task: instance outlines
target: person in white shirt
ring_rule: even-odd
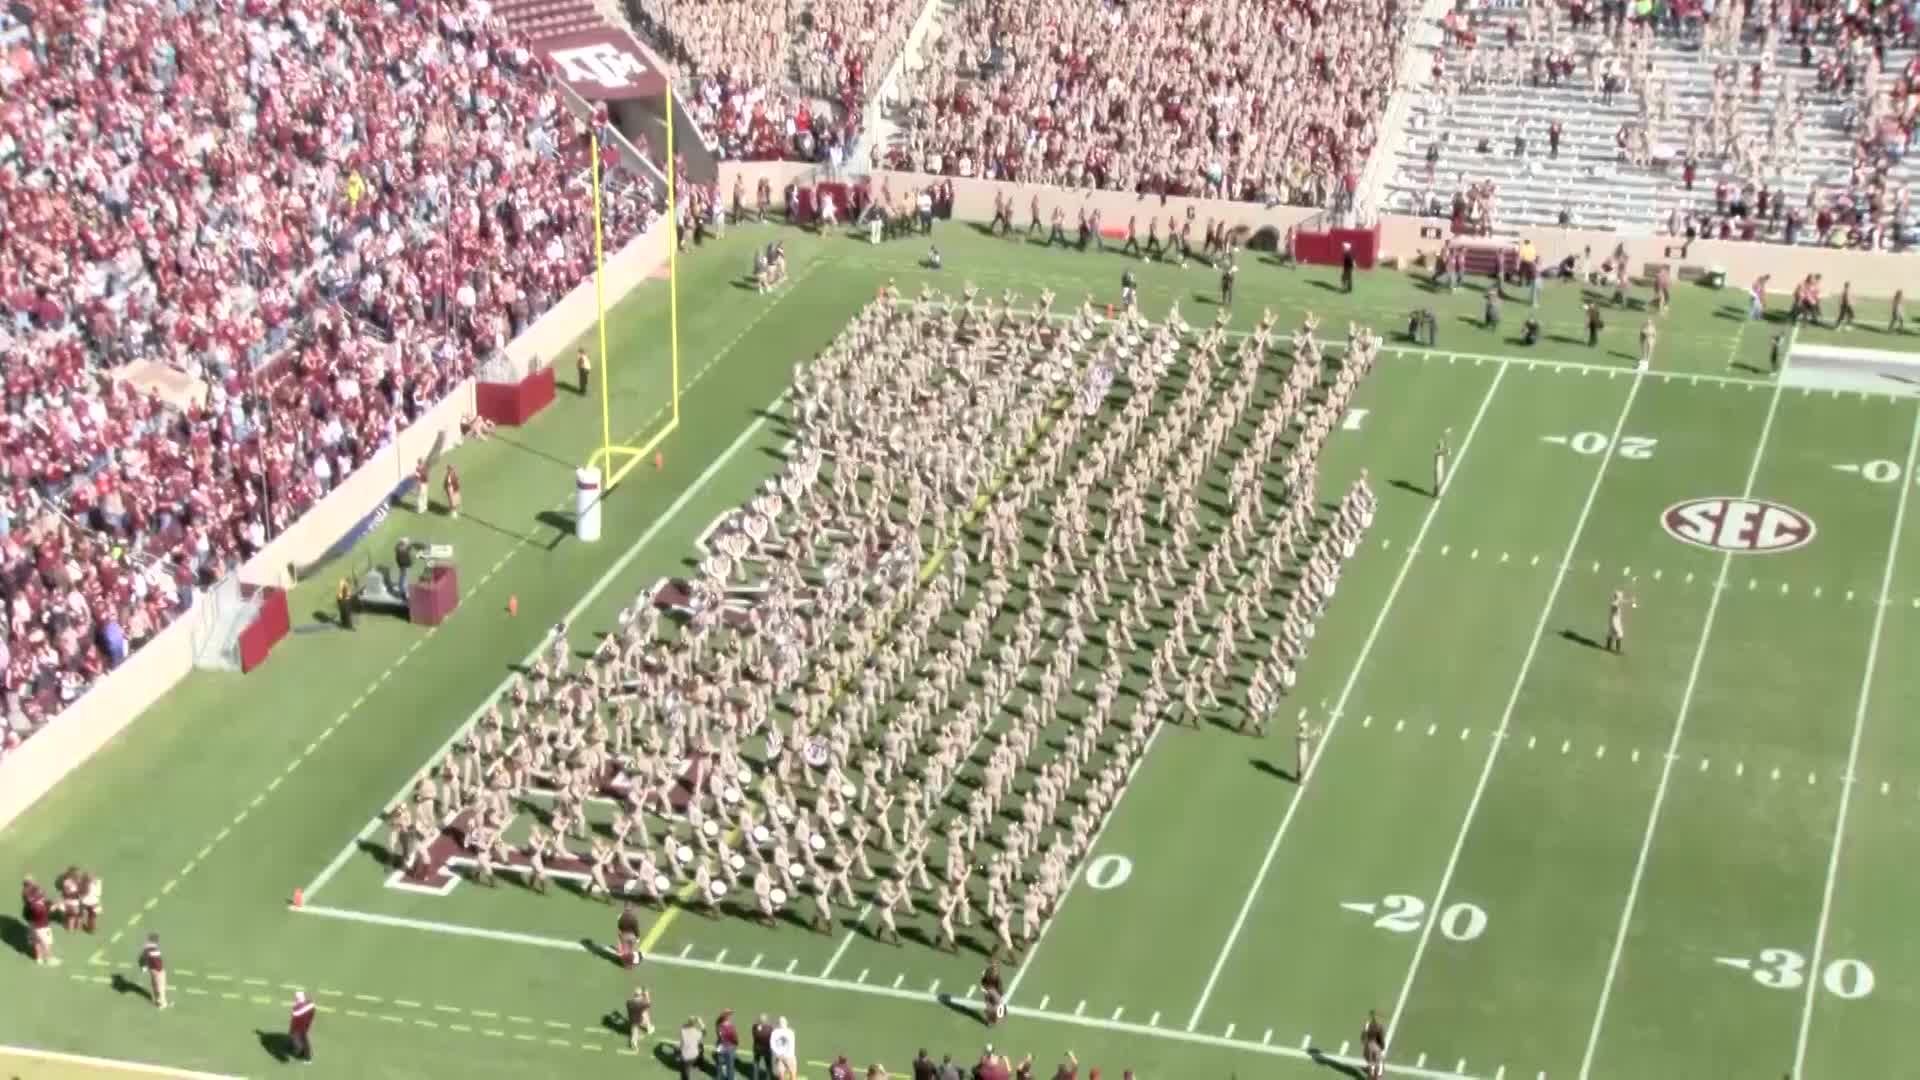
[[[795,1033],[788,1023],[788,1019],[783,1016],[778,1018],[770,1039],[770,1045],[775,1061],[775,1076],[791,1080],[798,1076],[797,1063],[797,1043]]]

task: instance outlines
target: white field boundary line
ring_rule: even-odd
[[[1731,551],[1724,553],[1677,713],[1617,930],[1579,1074],[1583,1079],[1590,1074],[1607,1010],[1661,814],[1701,672],[1734,556]],[[1784,382],[1777,384],[1762,425],[1743,490],[1743,499],[1752,497],[1784,388]],[[1903,476],[1903,492],[1908,483]]]
[[[1298,779],[1296,789],[1274,833],[1260,865],[1204,985],[1185,1029],[1190,1033],[1196,1030],[1214,989],[1230,957],[1273,864],[1285,836],[1307,790],[1307,783],[1322,760],[1373,648],[1390,617],[1395,602],[1423,546],[1424,541],[1444,501],[1436,496],[1431,502],[1374,621],[1356,657],[1352,669],[1329,716],[1328,725],[1320,741],[1320,752],[1311,756],[1305,774]],[[1500,366],[1495,373],[1466,432],[1455,459],[1453,472],[1465,461],[1479,427],[1508,369]]]
[[[1602,455],[1550,588],[1491,742],[1488,754],[1431,903],[1443,903],[1459,863],[1468,836],[1506,738],[1514,712],[1584,532],[1612,461],[1617,455],[1610,453]],[[1399,1025],[1438,917],[1434,915],[1425,921],[1387,1026],[1390,1039],[1397,1037]],[[1645,383],[1642,374],[1635,374],[1610,435],[1610,447],[1618,444],[1639,391]],[[1429,905],[1428,912],[1439,910]]]
[[[761,412],[653,522],[566,613],[563,620],[570,626],[631,564],[707,485],[765,426],[769,416],[786,396],[784,388]],[[382,823],[377,815],[357,833],[305,888],[304,895],[310,901],[360,849],[361,843],[374,834]],[[487,709],[510,684],[514,676],[510,672],[428,758],[429,763],[442,756],[478,722]],[[413,784],[412,773],[394,795],[381,804],[380,810],[403,798]],[[530,665],[548,644],[543,637],[521,663]]]
[[[1020,1018],[1289,1059],[1333,1063],[1353,1068],[1362,1066],[1361,1060],[1288,1045],[1279,1045],[1094,1017],[1009,1005],[1009,1014]],[[926,990],[898,988],[880,983],[862,983],[784,971],[774,967],[751,967],[668,953],[646,955],[643,964],[745,977],[821,990],[831,990],[923,1004],[949,1003],[978,1009],[982,1003],[971,998]],[[377,926],[484,940],[578,954],[589,951],[582,941],[309,904],[295,911],[301,914]],[[1470,1074],[1394,1065],[1388,1072],[1421,1080],[1477,1080]]]
[[[1913,472],[1920,449],[1920,413],[1916,413],[1915,424],[1892,526],[1892,535],[1880,590],[1881,602],[1875,615],[1863,675],[1840,800],[1807,978],[1807,988],[1798,1029],[1792,1076],[1804,1076],[1811,1021],[1831,915],[1856,769],[1861,749],[1887,609],[1910,494],[1914,486]]]
[[[1091,863],[1100,841],[1108,826],[1116,817],[1127,792],[1135,786],[1137,775],[1146,762],[1165,725],[1156,725],[1135,761],[1127,781],[1087,846],[1087,855],[1076,867],[1055,905],[1053,916],[1044,922],[1011,981],[1004,999],[1010,1005],[1017,993],[1051,927],[1058,921],[1064,911],[1066,902],[1084,875],[1085,867]]]
[[[189,1070],[147,1063],[38,1049],[13,1045],[0,1045],[0,1057],[16,1057],[59,1064],[118,1071],[143,1075],[179,1078],[186,1080],[241,1080],[233,1075]]]

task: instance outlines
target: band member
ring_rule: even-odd
[[[1368,1016],[1363,1028],[1361,1042],[1368,1080],[1382,1080],[1385,1072],[1385,1054],[1387,1047],[1386,1031],[1375,1010],[1369,1010]]]
[[[1231,306],[1233,297],[1233,289],[1238,266],[1229,260],[1222,271],[1220,285],[1221,305],[1224,307]]]
[[[1891,309],[1887,333],[1904,333],[1906,328],[1906,320],[1904,312],[1904,290],[1896,290],[1891,302]]]
[[[84,930],[90,934],[96,931],[103,905],[103,883],[99,878],[83,871],[80,875],[81,889],[80,905]]]
[[[1142,250],[1138,237],[1137,215],[1129,215],[1126,240],[1122,249],[1122,254],[1131,254],[1137,257],[1141,256]]]
[[[990,1026],[997,1024],[1006,1017],[1006,1006],[1004,1000],[1003,980],[996,960],[989,961],[979,980],[984,1003],[983,1015],[986,1023]]]
[[[1654,321],[1650,317],[1644,323],[1640,333],[1639,341],[1640,349],[1638,363],[1638,368],[1644,371],[1649,367],[1653,356],[1658,334]]]
[[[313,1060],[311,1032],[317,1010],[314,1002],[303,992],[297,991],[294,995],[289,1018],[288,1035],[290,1054],[294,1059],[309,1063]]]
[[[138,966],[148,974],[151,999],[157,1008],[164,1009],[169,1007],[165,965],[157,933],[150,933],[138,958]]]
[[[643,987],[637,987],[625,1003],[626,1024],[630,1049],[638,1051],[644,1038],[652,1034],[654,1027],[651,1017],[651,998],[649,992]]]
[[[1296,768],[1295,779],[1297,784],[1304,782],[1312,763],[1316,741],[1321,735],[1320,730],[1309,726],[1308,722],[1301,720],[1296,736]]]
[[[1608,627],[1604,646],[1607,651],[1617,654],[1624,653],[1624,610],[1630,607],[1637,607],[1637,602],[1624,590],[1615,590],[1610,597]]]
[[[427,459],[423,457],[417,461],[414,471],[414,508],[416,513],[422,515],[427,514],[430,485],[430,467]]]
[[[443,483],[449,516],[456,519],[459,517],[461,496],[460,489],[460,482],[457,472],[450,463],[446,469]]]
[[[1432,494],[1437,499],[1444,488],[1447,477],[1450,452],[1449,441],[1450,429],[1445,429],[1435,448],[1433,464],[1433,477]]]
[[[578,384],[578,391],[581,396],[585,396],[589,388],[591,368],[591,361],[585,348],[580,348],[577,353],[576,360],[576,369]]]
[[[638,942],[640,930],[638,912],[630,901],[624,905],[617,921],[618,956],[624,967],[631,968],[636,967],[641,958],[638,948]]]
[[[338,583],[336,590],[336,606],[339,623],[342,629],[350,631],[354,629],[354,588],[350,578],[343,576]]]

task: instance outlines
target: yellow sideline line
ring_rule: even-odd
[[[0,1045],[0,1057],[15,1057],[64,1065],[156,1076],[183,1078],[190,1080],[240,1080],[230,1075],[189,1070],[153,1064],[75,1054],[10,1045]],[[14,1074],[14,1069],[8,1068],[9,1075]]]

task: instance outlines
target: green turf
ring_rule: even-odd
[[[993,1035],[929,991],[968,993],[981,959],[682,913],[659,929],[660,963],[642,969],[666,1022],[727,1007],[789,1014],[808,1061],[843,1052],[900,1069],[918,1045],[971,1057],[985,1038],[1048,1060],[1070,1046],[1087,1062],[1163,1078],[1317,1075],[1302,1045],[1339,1054],[1370,1006],[1394,1016],[1395,1065],[1484,1076],[1784,1075],[1805,1047],[1804,1075],[1899,1074],[1914,1040],[1901,1023],[1920,988],[1920,948],[1905,927],[1920,891],[1904,860],[1920,810],[1920,685],[1905,661],[1920,644],[1920,572],[1908,544],[1920,523],[1902,513],[1917,417],[1910,399],[1779,389],[1763,376],[1773,324],[1747,324],[1741,292],[1681,288],[1650,377],[1633,378],[1640,312],[1613,313],[1600,348],[1586,347],[1575,288],[1546,289],[1542,345],[1514,343],[1525,303],[1509,301],[1500,335],[1480,328],[1478,287],[1450,295],[1384,272],[1341,294],[1333,274],[1246,262],[1235,324],[1271,306],[1289,329],[1310,308],[1337,339],[1350,318],[1395,331],[1417,305],[1441,314],[1440,352],[1389,349],[1324,456],[1326,493],[1368,467],[1382,503],[1364,552],[1351,563],[1282,717],[1333,726],[1309,785],[1294,786],[1292,739],[1173,728],[1157,740],[1044,941],[1017,975],[1016,1018]],[[377,556],[402,535],[456,544],[466,593],[460,613],[436,634],[389,623],[297,634],[253,676],[196,675],[0,837],[0,864],[47,879],[72,861],[104,874],[109,915],[98,939],[60,935],[64,969],[37,971],[16,951],[0,969],[0,1042],[259,1075],[294,985],[321,995],[318,1072],[345,1076],[632,1074],[623,1036],[602,1022],[631,982],[577,942],[607,937],[612,915],[596,902],[460,887],[444,899],[390,890],[371,855],[352,854],[313,900],[354,919],[288,912],[288,894],[314,879],[564,614],[589,634],[651,581],[679,570],[701,528],[771,473],[786,433],[776,400],[794,364],[825,343],[889,276],[910,294],[923,282],[1116,299],[1119,257],[1043,251],[943,225],[944,271],[919,270],[922,241],[882,246],[786,231],[795,282],[771,297],[735,285],[764,229],[743,229],[682,261],[683,426],[609,501],[600,544],[570,539],[570,471],[598,440],[598,402],[567,393],[531,426],[455,452],[468,489],[461,520],[397,511],[364,545]],[[1808,513],[1820,532],[1804,550],[1730,558],[1673,541],[1657,523],[1672,502],[1747,491]],[[619,306],[611,328],[616,429],[654,431],[662,403],[665,288],[652,282]],[[1190,322],[1211,319],[1216,276],[1204,268],[1140,267],[1142,307],[1157,318],[1176,297]],[[180,1004],[162,1015],[115,987],[149,928],[165,934]],[[1624,658],[1599,652],[1607,592],[1631,577],[1640,601]],[[1431,445],[1447,427],[1460,455],[1444,499],[1428,498]],[[1804,329],[1800,340],[1912,350],[1920,337]],[[328,607],[325,579],[296,594],[296,625]],[[1875,461],[1903,474],[1884,484],[1834,467]],[[1850,792],[1830,902],[1826,894],[1844,790]],[[1617,433],[1624,452],[1582,454]]]

